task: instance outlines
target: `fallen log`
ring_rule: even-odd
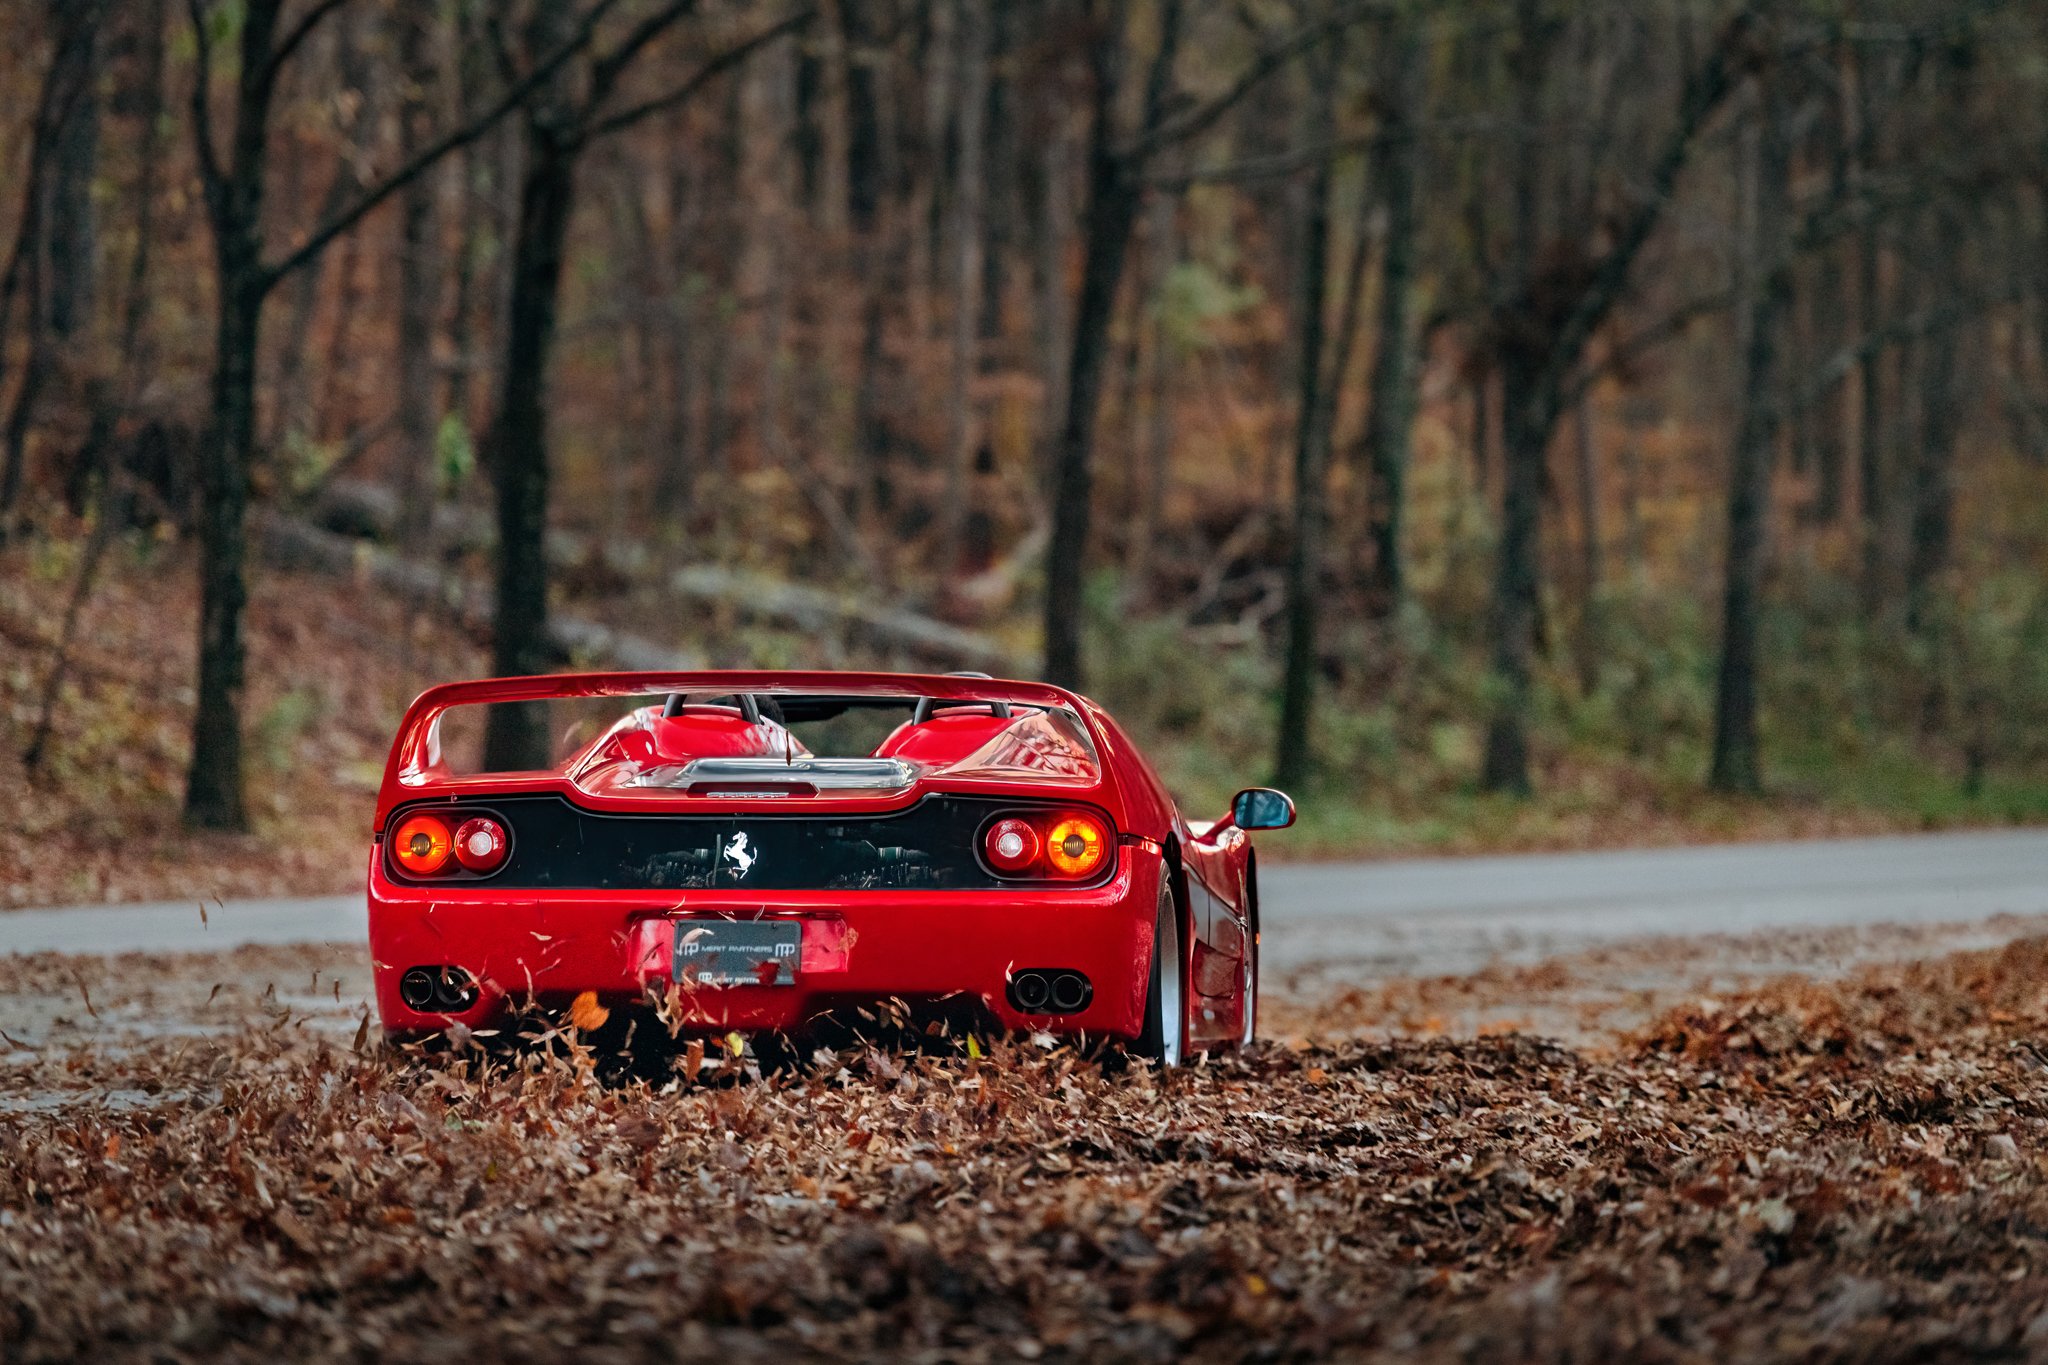
[[[921,665],[1012,673],[1025,671],[1018,656],[993,638],[911,612],[810,586],[788,583],[766,575],[700,564],[679,569],[667,579],[667,590],[681,600],[748,618],[775,621],[818,636],[844,631]],[[264,556],[286,566],[361,577],[393,593],[442,604],[475,629],[489,628],[492,606],[485,586],[456,572],[401,556],[376,544],[264,510],[251,519]],[[700,651],[665,645],[582,618],[555,614],[550,627],[556,643],[566,651],[630,669],[688,669],[708,666]],[[819,647],[835,664],[844,651],[823,639]]]
[[[784,624],[809,633],[843,630],[883,653],[898,653],[919,664],[944,668],[970,668],[1013,676],[1035,672],[1034,660],[989,635],[851,592],[797,584],[770,575],[699,563],[674,570],[666,580],[666,588],[680,599],[730,612],[739,617]],[[381,485],[343,478],[326,490],[317,515],[330,536],[340,529],[353,533],[336,537],[353,545],[353,534],[389,538],[397,533],[399,507],[396,495]],[[646,581],[650,556],[644,547],[628,542],[607,542],[597,547],[589,536],[558,529],[549,531],[546,542],[549,563],[566,568],[590,564],[594,548],[606,568],[629,581]],[[488,552],[495,535],[489,516],[482,511],[443,504],[434,510],[435,543],[469,552]],[[407,572],[439,573],[429,566],[410,564]],[[321,528],[297,521],[310,532]]]
[[[258,511],[251,518],[258,545],[265,558],[285,567],[359,578],[390,592],[447,607],[466,624],[483,630],[491,624],[491,603],[484,587],[450,571],[403,558],[366,541],[339,534],[294,519]],[[668,646],[580,618],[556,615],[549,625],[555,644],[566,653],[629,670],[684,670],[708,667],[706,656],[692,649]]]
[[[1020,656],[993,638],[904,609],[861,599],[858,595],[790,583],[770,576],[712,565],[694,565],[675,570],[667,580],[668,589],[679,597],[741,614],[781,621],[808,632],[850,627],[871,637],[875,643],[916,656],[1002,674],[1025,671]]]

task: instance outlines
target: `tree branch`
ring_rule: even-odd
[[[1663,218],[1700,130],[1735,89],[1742,71],[1736,60],[1749,39],[1757,18],[1754,8],[1747,5],[1726,24],[1698,76],[1688,80],[1677,123],[1654,165],[1646,199],[1601,259],[1593,275],[1555,335],[1546,367],[1560,384],[1625,288],[1633,263]]]
[[[1896,320],[1837,350],[1812,370],[1804,384],[1779,401],[1776,414],[1781,418],[1803,411],[1825,397],[1859,365],[1890,347],[1925,338],[1959,324],[1969,315],[2022,297],[2026,288],[2021,283],[1984,293],[1952,297],[1937,305]]]
[[[207,209],[217,231],[220,227],[224,178],[216,153],[210,104],[211,58],[211,42],[203,6],[204,0],[186,0],[186,7],[195,35],[196,59],[191,101],[198,164]]]
[[[593,61],[589,94],[584,111],[587,116],[608,98],[618,78],[644,47],[695,7],[695,0],[671,0],[664,7],[646,17],[611,50]]]
[[[260,288],[266,292],[287,275],[313,260],[332,240],[349,229],[388,198],[421,175],[442,157],[476,140],[587,45],[595,26],[617,0],[598,0],[571,36],[477,117],[426,146],[385,179],[366,191],[354,202],[315,228],[305,241],[279,261],[262,270]]]
[[[685,103],[704,86],[766,45],[808,24],[816,15],[815,8],[807,7],[711,59],[674,89],[627,108],[588,127],[579,137],[579,141],[587,143],[624,129],[646,117]]]
[[[1170,191],[1184,190],[1198,184],[1241,184],[1284,178],[1326,162],[1378,151],[1391,140],[1387,132],[1380,130],[1330,140],[1297,149],[1180,171],[1146,176],[1143,182],[1148,188]],[[1447,118],[1419,124],[1405,135],[1424,142],[1470,137],[1497,130],[1500,121],[1490,116],[1471,118]]]
[[[1697,320],[1731,306],[1736,297],[1733,289],[1722,289],[1690,300],[1640,331],[1614,344],[1598,362],[1580,371],[1561,391],[1559,401],[1560,409],[1570,409],[1601,379],[1624,369],[1664,344],[1679,337]]]
[[[1329,34],[1364,18],[1384,16],[1394,11],[1388,0],[1362,0],[1346,5],[1324,19],[1302,28],[1290,37],[1260,52],[1228,87],[1206,100],[1144,129],[1136,139],[1117,150],[1118,158],[1128,164],[1140,164],[1162,148],[1195,137],[1211,127],[1267,78]]]
[[[352,0],[318,0],[312,7],[273,49],[265,61],[260,78],[265,85],[273,82],[283,65],[325,18]]]
[[[1169,191],[1184,190],[1198,184],[1242,184],[1284,178],[1324,163],[1375,150],[1387,139],[1384,133],[1376,132],[1331,140],[1303,148],[1216,165],[1144,177],[1146,187]]]

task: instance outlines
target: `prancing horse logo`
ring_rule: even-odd
[[[737,832],[723,849],[721,856],[736,868],[736,877],[743,880],[757,860],[758,855],[749,849],[748,835],[744,832]]]

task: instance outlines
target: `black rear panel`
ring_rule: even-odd
[[[393,814],[391,829],[415,811],[496,815],[511,830],[511,851],[504,868],[486,879],[453,883],[519,889],[762,890],[971,890],[1030,885],[991,874],[977,854],[982,829],[994,815],[1069,808],[1068,804],[931,795],[905,811],[875,817],[841,817],[768,810],[710,815],[618,815],[587,812],[556,795],[416,805]],[[448,878],[413,878],[386,861],[392,879],[415,884],[447,883]],[[1114,874],[1114,856],[1100,874],[1079,885],[1097,885]]]

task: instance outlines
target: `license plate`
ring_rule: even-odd
[[[706,986],[793,985],[802,943],[802,923],[793,921],[682,920],[676,922],[672,977],[679,983],[693,982]]]

